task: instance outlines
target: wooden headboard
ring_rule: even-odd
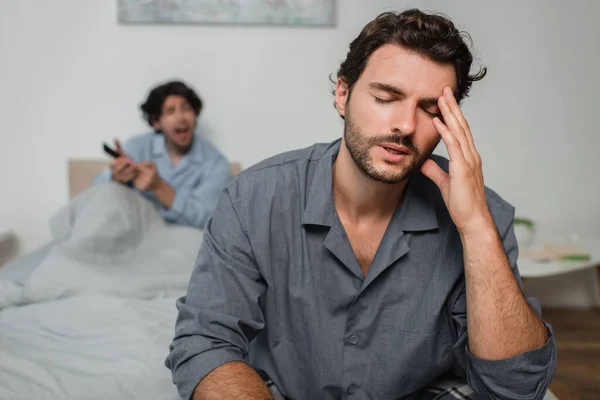
[[[109,165],[110,161],[101,159],[68,159],[69,199],[74,197],[91,186],[93,179]],[[236,175],[242,171],[241,164],[237,162],[231,162],[231,171],[232,175]]]

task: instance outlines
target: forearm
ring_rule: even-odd
[[[159,202],[167,209],[171,208],[175,198],[176,193],[174,189],[165,181],[159,177],[157,183],[151,191]]]
[[[464,255],[467,303],[467,327],[469,334],[469,349],[474,356],[490,360],[505,359],[527,351],[542,347],[548,339],[547,329],[541,320],[525,299],[514,276],[500,239],[494,225],[491,223],[474,234],[461,235]]]
[[[270,391],[258,374],[246,363],[238,361],[234,361],[219,366],[210,373],[199,383],[194,391],[193,400],[274,400]]]
[[[176,193],[170,207],[161,211],[164,218],[170,222],[195,227],[203,230],[207,222],[213,213],[218,199],[218,190],[212,191],[184,188],[179,188]]]

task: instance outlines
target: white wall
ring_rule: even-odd
[[[350,43],[363,25],[381,11],[423,5],[428,9],[447,11],[456,22],[471,33],[482,62],[489,67],[489,76],[476,85],[464,105],[484,161],[486,182],[516,206],[519,214],[535,218],[547,237],[565,232],[600,235],[600,192],[596,154],[600,147],[600,136],[595,119],[596,94],[600,92],[600,56],[595,18],[600,13],[600,2],[581,0],[577,2],[536,0],[499,2],[423,0],[419,2],[372,0],[338,0],[337,28],[198,26],[123,26],[116,23],[116,0],[63,0],[48,2],[33,0],[0,0],[0,175],[0,225],[15,228],[25,252],[48,240],[47,218],[67,200],[66,159],[70,157],[102,157],[100,142],[117,137],[126,138],[146,129],[137,110],[149,87],[168,78],[182,78],[196,87],[207,105],[201,121],[209,136],[229,158],[249,165],[278,152],[340,137],[342,126],[333,108],[328,75],[335,72]],[[582,295],[589,285],[590,274],[561,280],[557,283],[570,288],[559,304],[590,305],[593,295]],[[546,302],[555,284],[542,284],[535,294]]]

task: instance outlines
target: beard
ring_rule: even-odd
[[[194,138],[194,132],[191,133],[189,140],[183,143],[175,137],[171,137],[171,135],[167,134],[163,131],[159,131],[165,138],[165,142],[167,147],[169,151],[172,151],[180,155],[186,154],[191,148],[193,144]]]
[[[424,162],[432,153],[433,149],[427,152],[420,151],[414,144],[411,136],[404,136],[400,134],[382,134],[375,136],[368,136],[362,133],[358,127],[353,122],[348,108],[345,118],[344,125],[344,136],[346,147],[355,163],[362,172],[372,179],[378,182],[390,184],[396,184],[402,182],[414,172],[419,170]],[[410,151],[408,165],[403,166],[398,170],[399,165],[393,170],[379,169],[375,167],[369,153],[372,148],[384,143],[392,143],[404,146]]]

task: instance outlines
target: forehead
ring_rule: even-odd
[[[182,103],[187,103],[187,99],[185,97],[178,95],[168,95],[165,99],[163,103],[163,107],[171,107],[180,105]]]
[[[426,97],[433,97],[440,96],[444,87],[449,85],[454,91],[456,87],[456,78],[454,66],[450,64],[441,64],[397,45],[388,44],[377,49],[370,57],[366,67],[357,83],[368,85],[373,82],[382,83],[400,88],[409,95],[416,95]]]

